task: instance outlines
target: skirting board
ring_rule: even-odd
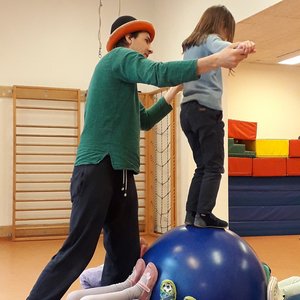
[[[11,237],[12,235],[12,226],[0,226],[0,237]]]

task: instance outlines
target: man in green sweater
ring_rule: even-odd
[[[155,33],[153,25],[149,22],[138,20],[130,16],[121,16],[113,23],[107,46],[108,53],[97,64],[89,87],[85,111],[85,121],[71,182],[71,194],[72,208],[69,235],[61,248],[44,269],[27,299],[32,300],[59,300],[85,268],[93,256],[102,228],[104,232],[104,245],[106,253],[102,278],[102,286],[124,281],[128,277],[138,258],[140,250],[139,237],[137,192],[133,175],[138,173],[140,164],[139,145],[140,130],[149,130],[172,110],[170,103],[181,87],[179,84],[198,79],[200,74],[219,67],[233,68],[248,55],[242,49],[236,49],[236,44],[214,55],[196,60],[159,63],[146,58],[152,53],[151,46]],[[151,84],[160,87],[174,86],[158,102],[146,110],[138,99],[137,83]]]

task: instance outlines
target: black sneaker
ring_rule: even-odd
[[[187,211],[186,214],[185,221],[185,225],[194,225],[195,217],[196,213],[191,211]]]
[[[197,213],[195,217],[194,226],[197,227],[209,227],[222,228],[226,228],[228,225],[229,224],[225,221],[218,218],[211,213],[209,214]]]

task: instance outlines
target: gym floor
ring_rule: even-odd
[[[63,241],[61,240],[37,241],[15,242],[5,239],[0,239],[0,283],[1,299],[10,300],[25,300],[31,288],[44,266],[60,247]],[[289,235],[287,236],[272,236],[250,237],[243,237],[255,251],[260,260],[269,264],[272,270],[273,275],[281,280],[290,276],[296,275],[300,276],[300,240],[298,235]],[[96,266],[102,263],[104,258],[104,252],[101,238],[96,252],[88,267]],[[70,287],[69,291],[80,288],[78,280]],[[152,237],[144,237],[150,245],[156,239]],[[66,297],[61,298],[66,300]]]

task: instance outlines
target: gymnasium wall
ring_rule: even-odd
[[[299,87],[300,77],[300,67],[285,66],[279,65],[278,66],[257,64],[250,64],[242,63],[236,70],[235,76],[224,76],[227,101],[228,118],[249,121],[257,122],[257,139],[297,139],[300,134],[300,124],[299,120],[300,102],[300,91]]]
[[[98,60],[98,31],[99,25],[98,10],[99,0],[53,0],[49,1],[29,0],[25,1],[17,0],[0,0],[0,38],[1,42],[0,53],[0,86],[28,85],[80,88],[87,89],[94,68]],[[120,0],[103,0],[101,30],[102,54],[106,54],[105,45],[110,29],[111,23],[118,15],[120,9],[120,14],[128,14],[154,22],[157,29],[157,37],[153,46],[155,53],[152,57],[157,60],[181,59],[180,42],[191,32],[203,11],[209,6],[220,3],[219,1],[169,0]],[[0,160],[0,228],[11,225],[12,189],[11,177],[12,171],[12,104],[9,98],[0,96],[0,139],[1,143]],[[188,186],[194,168],[190,151],[179,129],[178,131],[178,193],[179,206],[178,221],[183,220],[185,203]],[[245,10],[245,3],[238,0],[224,0],[223,2],[233,13],[238,21],[280,1],[270,0],[253,0]],[[221,194],[222,199],[221,210],[223,215],[227,215],[227,181],[224,176]]]

